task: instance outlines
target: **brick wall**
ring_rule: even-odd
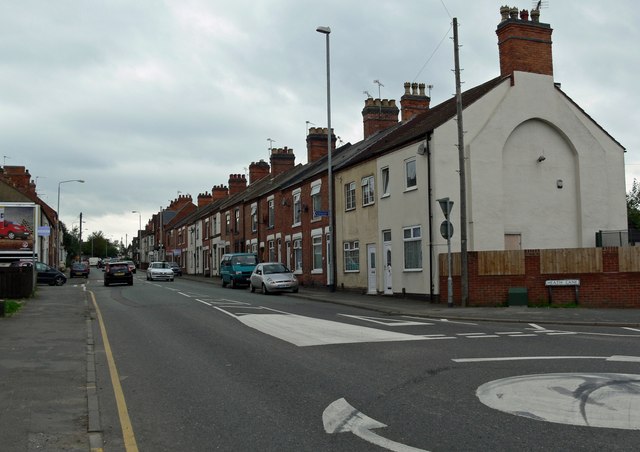
[[[525,269],[523,274],[487,275],[480,274],[478,263],[481,252],[468,252],[469,293],[468,306],[496,306],[505,305],[508,301],[509,288],[522,287],[527,288],[529,304],[549,304],[550,289],[544,285],[547,280],[579,279],[580,283],[578,290],[578,305],[591,308],[640,308],[640,271],[620,271],[619,248],[609,247],[599,249],[602,255],[602,270],[593,272],[551,273],[541,273],[540,250],[524,250]],[[565,287],[552,287],[551,296],[553,304],[566,304],[576,302],[576,289],[572,286]],[[446,265],[440,265],[439,283],[440,287],[440,301],[444,303],[448,299]],[[460,304],[460,269],[453,271],[453,298],[455,304]],[[440,254],[440,262],[446,262],[446,254]],[[640,260],[640,249],[634,251]]]

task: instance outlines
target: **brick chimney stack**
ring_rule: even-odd
[[[327,140],[328,128],[317,128],[313,127],[309,129],[307,137],[307,143],[308,163],[318,160],[327,155]],[[332,142],[331,145],[332,152],[335,150],[336,138],[332,130],[331,138]]]
[[[36,188],[35,183],[31,181],[31,176],[28,170],[23,166],[4,166],[3,170],[5,178],[19,190],[25,193],[31,193],[32,195],[36,195]]]
[[[212,194],[206,192],[204,193],[200,193],[197,198],[198,202],[198,207],[202,207],[212,203],[214,200]]]
[[[242,192],[246,189],[247,183],[245,175],[241,174],[230,174],[228,183],[229,191],[229,195],[231,196]]]
[[[265,177],[269,176],[270,170],[270,165],[263,160],[258,161],[260,162],[252,162],[249,167],[249,184],[252,184]]]
[[[221,199],[225,199],[229,194],[227,187],[226,187],[222,185],[217,185],[212,188],[212,193],[213,201],[219,200]]]
[[[167,208],[169,210],[178,210],[188,204],[192,203],[192,198],[190,194],[185,194],[187,195],[178,195],[178,198],[174,199]]]
[[[394,100],[367,98],[362,113],[363,119],[364,137],[365,139],[377,132],[392,126],[398,123],[398,115],[399,111]]]
[[[496,32],[498,40],[501,76],[511,75],[515,71],[528,72],[553,76],[551,29],[550,25],[539,22],[540,11],[536,9],[530,11],[524,10],[519,12],[517,8],[511,8],[504,6],[500,9],[501,21],[498,25]]]
[[[282,148],[273,148],[271,151],[270,161],[271,163],[271,174],[275,176],[285,172],[291,169],[295,166],[295,155],[293,154],[293,150],[286,147]],[[326,139],[325,144],[326,146]]]
[[[408,120],[423,112],[429,110],[430,102],[430,97],[425,94],[425,83],[413,83],[405,82],[404,85],[405,92],[400,101],[401,105],[401,119],[403,122]]]

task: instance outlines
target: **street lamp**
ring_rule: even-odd
[[[56,229],[57,260],[56,267],[59,267],[61,258],[60,226],[61,217],[60,214],[60,193],[61,185],[65,183],[76,182],[83,183],[86,181],[78,179],[73,180],[67,180],[58,182],[57,201],[57,209],[58,221]]]
[[[139,219],[138,240],[138,266],[140,269],[141,261],[141,212],[136,210],[135,210],[130,213],[138,213]]]
[[[329,212],[328,210],[329,226],[329,231],[328,264],[328,275],[327,282],[331,291],[335,291],[334,274],[334,261],[333,257],[334,241],[334,219],[333,196],[333,182],[332,159],[332,141],[330,87],[330,41],[329,36],[332,30],[327,26],[317,26],[316,31],[325,35],[326,39],[326,46],[327,94],[327,148],[328,182]]]

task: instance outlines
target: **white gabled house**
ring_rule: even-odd
[[[467,250],[472,251],[516,249],[595,247],[597,231],[625,230],[627,226],[625,191],[624,148],[563,92],[553,78],[550,25],[538,22],[539,11],[521,12],[502,8],[502,19],[497,28],[501,75],[463,93],[464,146],[467,200]],[[452,241],[453,251],[460,251],[460,186],[455,97],[431,108],[422,91],[412,91],[406,83],[402,102],[402,122],[391,120],[393,101],[367,100],[379,106],[378,129],[367,131],[368,105],[363,110],[366,146],[355,156],[338,164],[335,170],[336,216],[337,284],[346,288],[357,288],[370,293],[414,294],[429,297],[439,294],[437,256],[446,251],[446,240],[440,235],[440,223],[445,219],[436,199],[446,197],[453,201],[452,221],[455,229]],[[375,202],[363,202],[366,187],[363,181],[374,176]],[[353,265],[354,254],[344,246],[355,243],[359,246],[358,266]],[[355,181],[355,204],[348,199],[345,186]],[[378,220],[371,220],[374,209]]]

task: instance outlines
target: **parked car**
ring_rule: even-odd
[[[76,276],[81,277],[88,278],[90,273],[90,268],[88,264],[80,262],[75,262],[71,265],[70,272],[70,278],[72,278]]]
[[[256,255],[251,253],[234,253],[223,255],[220,266],[220,276],[222,280],[222,286],[226,287],[229,282],[234,289],[239,284],[248,285],[250,280],[250,276],[258,263],[258,259]]]
[[[258,263],[250,277],[250,286],[251,292],[255,292],[256,288],[260,289],[264,295],[272,292],[280,292],[289,291],[294,293],[298,293],[299,287],[298,281],[295,276],[284,264],[276,262]]]
[[[136,267],[134,262],[132,261],[126,261],[128,265],[131,272],[135,274],[136,272]]]
[[[29,237],[30,233],[26,227],[22,225],[8,221],[3,221],[5,222],[0,222],[0,238],[8,238],[12,240],[15,239],[26,239]]]
[[[169,262],[151,262],[147,270],[147,279],[152,281],[157,280],[162,280],[173,281],[175,276],[173,271]]]
[[[171,262],[170,264],[175,276],[182,276],[182,270],[178,263],[175,262]]]
[[[133,285],[133,275],[126,261],[115,261],[111,261],[105,265],[104,278],[104,285],[108,286],[113,283],[125,283],[129,285]]]
[[[36,262],[37,279],[37,283],[45,283],[50,285],[54,285],[61,286],[65,284],[67,280],[66,275],[58,270],[48,265],[41,262]]]

